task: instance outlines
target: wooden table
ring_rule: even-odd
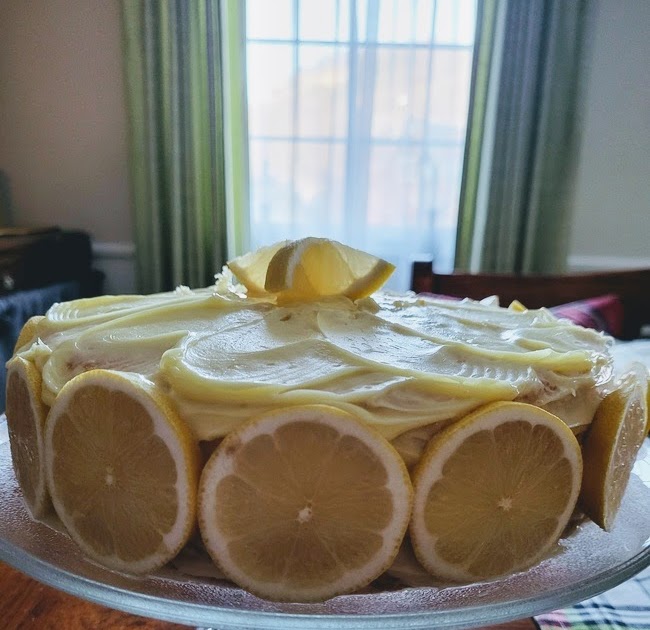
[[[74,630],[78,629],[99,630],[111,630],[135,628],[142,630],[187,630],[187,626],[149,619],[118,611],[85,601],[44,585],[3,563],[0,563],[0,627],[6,630]],[[526,620],[490,626],[490,630],[534,630],[535,626],[531,620]]]

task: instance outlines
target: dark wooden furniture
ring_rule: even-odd
[[[616,294],[623,305],[624,314],[622,339],[631,339],[639,337],[642,326],[650,324],[650,269],[604,271],[555,275],[468,274],[464,273],[440,274],[433,272],[431,262],[415,261],[412,268],[411,289],[417,292],[428,292],[443,295],[480,299],[493,295],[499,295],[501,305],[507,305],[514,300],[518,300],[528,308],[549,307],[608,294]]]
[[[128,629],[151,630],[187,630],[187,626],[174,624],[141,617],[111,609],[82,600],[42,584],[32,579],[3,563],[0,563],[0,611],[1,627],[10,630],[49,630],[64,629],[68,630],[85,629],[106,630]]]
[[[0,228],[0,295],[9,294],[19,291],[34,289],[62,282],[74,281],[79,283],[81,296],[86,297],[101,294],[103,275],[92,269],[91,237],[85,232],[77,230],[63,230],[57,227],[31,228],[12,228]]]

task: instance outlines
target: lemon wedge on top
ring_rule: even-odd
[[[288,243],[288,241],[284,241],[263,247],[245,254],[227,262],[227,266],[237,278],[241,284],[245,286],[249,295],[254,297],[264,295],[266,291],[264,286],[269,263],[276,253]]]
[[[278,295],[279,301],[307,301],[332,296],[344,296],[354,300],[366,297],[381,287],[395,270],[394,265],[380,258],[329,239],[310,237],[289,243],[277,251],[269,263],[265,281],[265,289]]]
[[[353,300],[364,298],[380,288],[395,270],[394,265],[378,257],[329,239],[310,237],[292,241],[285,241],[262,248],[229,261],[227,265],[251,296],[275,296],[278,303],[315,301],[327,297],[343,296]]]

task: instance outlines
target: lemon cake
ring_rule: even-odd
[[[8,366],[7,414],[14,467],[28,508],[36,519],[54,510],[72,539],[91,558],[112,569],[137,574],[150,573],[174,558],[193,536],[197,525],[205,551],[229,580],[261,597],[283,601],[318,601],[361,589],[393,568],[406,552],[424,573],[442,581],[473,582],[524,570],[548,555],[578,508],[604,528],[611,528],[636,454],[647,432],[647,371],[637,365],[621,378],[613,373],[610,338],[557,318],[548,311],[499,306],[496,301],[457,301],[379,291],[393,267],[385,261],[326,239],[305,239],[271,246],[232,261],[210,288],[140,296],[106,296],[58,304],[25,325]]]

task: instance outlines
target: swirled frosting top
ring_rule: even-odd
[[[194,291],[185,288],[150,296],[105,296],[54,305],[36,327],[36,336],[17,351],[42,368],[44,403],[51,404],[64,384],[79,373],[97,367],[138,373],[154,382],[171,397],[200,440],[221,437],[239,423],[257,413],[283,405],[324,402],[349,409],[391,439],[411,429],[454,418],[486,402],[496,400],[523,400],[552,410],[574,428],[588,423],[611,377],[610,339],[557,318],[545,309],[518,311],[486,303],[448,300],[383,293],[355,302],[342,298],[284,306],[213,287]]]

